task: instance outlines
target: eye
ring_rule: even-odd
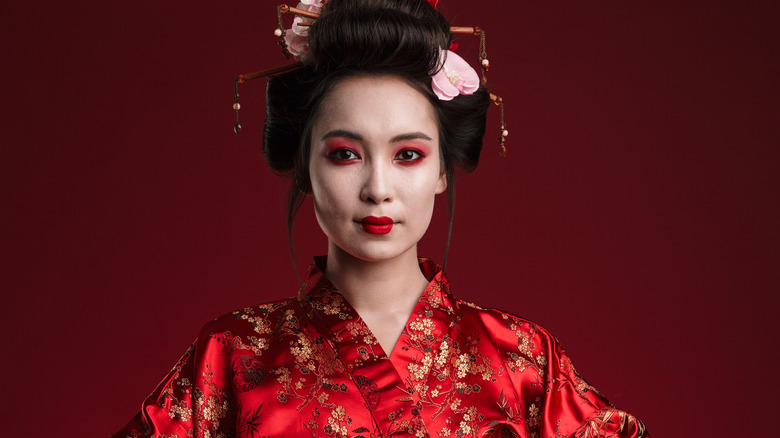
[[[344,148],[340,148],[333,151],[328,154],[328,158],[335,161],[340,162],[346,162],[358,160],[360,158],[357,153],[352,150]]]
[[[412,149],[404,149],[397,154],[395,158],[396,160],[406,162],[415,162],[420,160],[425,157],[420,151]]]

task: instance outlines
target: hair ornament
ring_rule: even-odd
[[[500,116],[499,149],[499,154],[502,158],[506,157],[507,151],[505,144],[505,137],[509,136],[509,132],[506,128],[504,117],[504,107],[502,98],[491,93],[490,92],[490,97],[495,105],[499,106]]]
[[[273,75],[296,69],[302,66],[308,53],[308,34],[309,28],[319,16],[322,8],[330,0],[301,0],[295,8],[285,4],[277,5],[277,27],[274,31],[274,35],[279,38],[278,42],[286,59],[294,58],[296,62],[244,75],[237,76],[234,80],[234,101],[233,108],[236,113],[236,120],[233,132],[240,133],[242,128],[239,118],[239,100],[238,85],[250,80]],[[451,50],[457,48],[457,44],[452,44],[448,51],[440,48],[439,65],[435,72],[431,72],[431,87],[436,96],[442,100],[449,101],[460,94],[471,95],[481,86],[486,86],[487,82],[486,73],[490,65],[486,52],[485,31],[479,27],[451,26],[450,33],[480,35],[478,59],[481,71],[481,76],[461,57]],[[490,92],[490,100],[500,108],[499,156],[506,157],[505,137],[509,134],[504,121],[504,107],[502,98]],[[286,29],[282,16],[287,13],[295,15],[291,27]],[[439,0],[426,0],[436,9]]]
[[[278,27],[273,33],[280,38],[279,45],[282,47],[284,56],[289,59],[291,56],[299,59],[308,52],[308,28],[319,15],[323,4],[322,0],[302,0],[295,8],[284,5],[277,6]],[[282,17],[282,13],[287,13],[292,12],[295,16],[293,23],[290,29],[285,29]]]
[[[432,77],[432,88],[437,97],[441,100],[450,100],[459,94],[470,95],[474,93],[479,87],[480,83],[480,78],[474,69],[462,58],[454,52],[440,49],[439,66],[438,70]]]

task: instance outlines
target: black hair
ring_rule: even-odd
[[[332,0],[324,5],[321,15],[310,28],[308,39],[309,51],[304,55],[302,68],[267,79],[266,114],[263,141],[263,153],[271,169],[279,174],[291,177],[287,212],[288,232],[291,233],[293,218],[311,187],[308,170],[312,127],[322,100],[334,85],[345,78],[358,75],[393,75],[401,77],[427,98],[434,108],[439,128],[439,146],[447,180],[450,205],[450,231],[454,204],[453,177],[455,165],[469,172],[477,167],[485,129],[486,113],[490,103],[489,94],[483,85],[471,95],[459,95],[449,101],[439,100],[431,88],[431,75],[439,66],[439,52],[449,48],[451,38],[449,22],[425,0]]]

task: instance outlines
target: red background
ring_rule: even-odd
[[[491,110],[486,145],[478,171],[458,180],[456,218],[448,271],[458,297],[506,309],[541,323],[559,337],[582,374],[617,405],[641,417],[656,436],[751,436],[772,433],[777,401],[778,223],[778,17],[771,2],[509,2],[500,9],[485,2],[442,0],[440,8],[456,24],[486,27],[491,89],[506,100],[509,158],[497,157],[498,110]],[[0,233],[2,252],[2,410],[4,436],[107,436],[126,423],[207,320],[238,307],[293,295],[298,289],[288,253],[282,209],[284,182],[271,174],[260,155],[264,81],[241,87],[244,133],[233,135],[232,77],[284,63],[272,34],[275,24],[274,2],[9,2],[2,17],[2,135]],[[326,246],[307,205],[295,226],[300,269]],[[440,208],[420,253],[442,260],[446,220]],[[459,53],[476,64],[477,38],[461,37]]]

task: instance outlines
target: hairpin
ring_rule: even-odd
[[[440,68],[432,77],[432,87],[436,95],[443,100],[450,100],[458,94],[471,94],[481,85],[486,87],[487,81],[486,74],[490,64],[487,57],[485,31],[479,27],[459,26],[451,26],[450,33],[476,35],[480,37],[478,59],[481,71],[479,78],[469,64],[449,49],[441,49],[442,57]],[[278,42],[286,59],[304,57],[307,49],[308,28],[318,17],[323,4],[328,1],[310,0],[305,3],[299,3],[298,7],[293,7],[283,4],[277,6],[277,27],[274,31],[274,35],[279,38]],[[244,75],[237,76],[234,80],[234,101],[233,108],[236,112],[235,133],[240,133],[242,128],[239,118],[240,105],[239,100],[238,85],[247,81],[296,69],[303,65],[301,61],[292,63]],[[500,109],[499,156],[506,157],[505,137],[509,134],[504,121],[504,108],[502,98],[490,93],[490,99]],[[291,28],[286,30],[282,17],[286,12],[296,16]],[[435,8],[439,0],[427,0]]]

